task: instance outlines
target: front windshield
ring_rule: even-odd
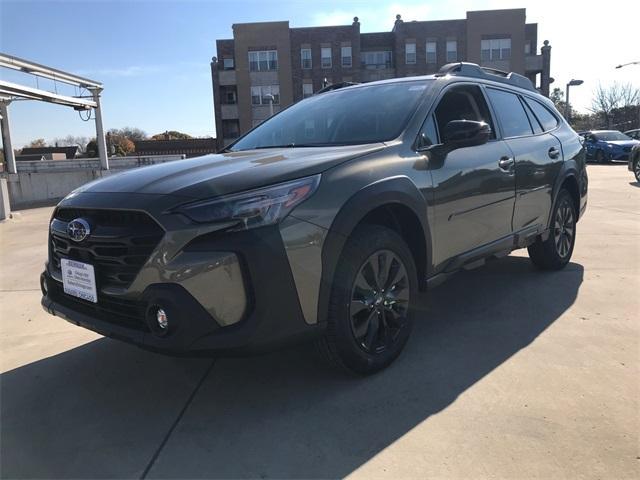
[[[389,141],[399,136],[416,108],[421,97],[432,80],[419,80],[357,87],[320,94],[299,102],[263,123],[238,141],[229,150],[236,151],[264,148],[315,146],[328,146],[362,144]]]
[[[608,131],[604,132],[599,132],[594,135],[598,140],[607,141],[633,140],[630,137],[618,131]]]

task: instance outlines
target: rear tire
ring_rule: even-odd
[[[638,157],[633,164],[634,171],[634,175],[636,179],[637,182],[640,182],[640,155],[638,155]]]
[[[552,213],[550,231],[547,239],[543,241],[540,237],[535,243],[528,247],[529,256],[533,264],[539,268],[545,270],[559,270],[565,267],[570,260],[575,245],[577,214],[572,197],[567,190],[562,189],[559,193]]]
[[[418,293],[417,271],[411,251],[401,237],[393,230],[378,225],[362,225],[355,230],[347,241],[340,257],[330,294],[326,334],[317,342],[320,352],[330,363],[351,373],[366,375],[374,373],[386,367],[395,360],[405,346],[412,328],[414,309]]]

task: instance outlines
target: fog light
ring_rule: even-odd
[[[168,328],[168,318],[165,312],[162,308],[158,308],[156,312],[156,317],[157,323],[160,328],[160,329],[165,330]]]

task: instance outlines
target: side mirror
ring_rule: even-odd
[[[491,128],[486,122],[466,120],[452,120],[445,127],[442,136],[443,143],[450,148],[458,148],[481,145],[487,143],[492,133]]]
[[[430,150],[434,145],[434,144],[430,138],[429,138],[425,132],[422,132],[418,137],[416,145],[416,151],[420,152],[424,152]]]

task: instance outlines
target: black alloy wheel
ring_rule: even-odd
[[[337,263],[328,304],[326,331],[317,343],[320,353],[333,365],[352,374],[367,375],[380,371],[392,363],[404,349],[412,330],[419,293],[417,268],[413,254],[402,236],[396,231],[381,225],[364,224],[355,228],[345,243]]]
[[[563,259],[570,253],[574,238],[575,230],[575,226],[574,209],[568,197],[563,197],[556,211],[554,222],[554,227],[553,232],[555,245],[557,254]]]
[[[352,332],[359,346],[369,353],[377,354],[389,349],[396,342],[401,331],[406,324],[406,320],[410,298],[410,291],[407,270],[401,259],[390,250],[379,250],[372,254],[361,267],[356,277],[352,290],[350,308],[350,315]]]

